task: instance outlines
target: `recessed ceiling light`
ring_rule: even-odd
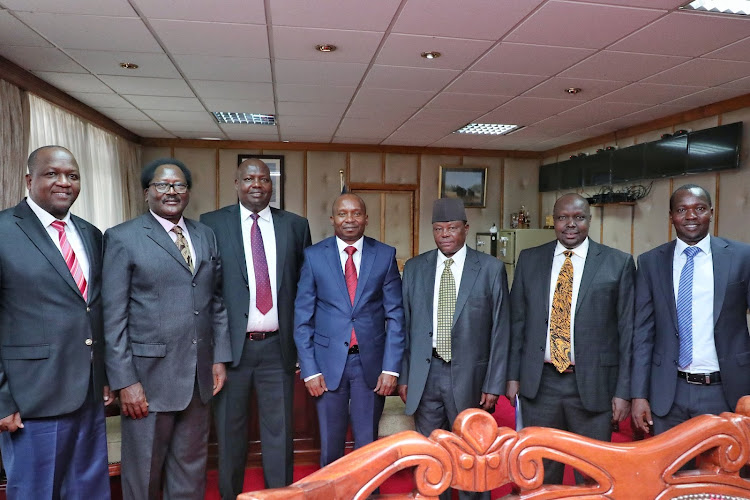
[[[421,53],[421,57],[428,59],[435,59],[440,57],[442,53],[435,51],[430,51],[428,52],[423,52]]]
[[[268,125],[276,125],[275,115],[267,114],[261,114],[238,112],[213,112],[213,114],[218,123],[243,124]]]
[[[576,94],[580,93],[582,90],[581,88],[572,87],[570,88],[565,89],[565,93],[566,92],[573,95]]]
[[[691,2],[688,4],[681,7],[679,9],[702,11],[715,13],[739,15],[750,15],[750,0],[697,0]]]
[[[122,62],[119,64],[121,68],[134,70],[139,68],[139,65],[135,63],[129,62]]]
[[[332,44],[320,44],[315,46],[316,50],[320,51],[321,52],[332,52],[338,49],[337,48],[336,46]]]
[[[522,127],[518,126],[520,125],[471,123],[453,132],[456,133],[466,134],[497,135],[505,135]]]

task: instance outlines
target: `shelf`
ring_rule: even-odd
[[[635,206],[637,202],[633,201],[629,201],[625,202],[618,202],[604,203],[600,203],[590,204],[591,207],[601,207],[614,205],[629,206]]]

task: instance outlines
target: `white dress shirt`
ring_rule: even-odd
[[[65,235],[75,255],[84,277],[87,283],[89,283],[90,269],[90,265],[84,244],[75,226],[71,221],[70,212],[67,213],[63,219],[57,219],[42,208],[29,197],[27,197],[27,203],[31,209],[40,221],[51,238],[53,242],[62,255],[59,238],[59,234],[58,230],[51,226],[52,222],[59,220],[65,223]]]
[[[244,252],[248,278],[249,296],[247,332],[272,332],[279,329],[278,312],[278,300],[276,267],[276,250],[275,231],[271,211],[269,205],[258,213],[257,222],[261,233],[268,270],[272,295],[272,307],[265,315],[260,312],[256,306],[256,283],[254,265],[252,258],[251,233],[253,222],[251,216],[253,212],[239,203]]]
[[[710,241],[710,235],[708,235],[695,245],[702,250],[693,257],[694,264],[692,298],[692,335],[693,355],[692,362],[689,366],[680,368],[691,373],[710,373],[719,371],[718,357],[714,341],[714,319],[713,314],[714,292],[714,285],[713,262]],[[689,246],[677,237],[673,259],[673,287],[676,303],[678,298],[680,276],[683,268],[687,261],[687,257],[684,250]]]
[[[438,309],[440,286],[441,277],[445,267],[445,261],[449,259],[438,248],[437,255],[437,262],[435,274],[433,296],[433,303],[432,322],[433,326],[432,345],[435,349],[437,340],[438,320]],[[456,289],[456,297],[458,297],[463,269],[465,262],[467,252],[465,243],[464,246],[452,256],[453,262],[449,269],[454,278]]]
[[[588,236],[578,247],[571,249],[573,253],[571,259],[573,266],[573,285],[570,318],[570,340],[571,346],[570,357],[571,365],[575,365],[574,343],[575,321],[575,312],[580,285],[589,248],[589,240]],[[552,266],[550,279],[549,296],[548,327],[545,351],[545,362],[551,362],[550,347],[550,335],[549,328],[554,294],[560,272],[565,261],[564,253],[567,249],[558,240],[555,250]]]

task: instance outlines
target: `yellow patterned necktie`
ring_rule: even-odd
[[[451,362],[451,332],[456,300],[456,287],[454,278],[450,268],[454,261],[450,258],[444,262],[444,269],[441,276],[438,303],[438,323],[436,343],[436,349],[441,358],[447,362]]]
[[[561,374],[570,366],[571,334],[571,309],[573,286],[573,267],[571,258],[573,251],[564,250],[565,260],[559,274],[553,297],[552,308],[550,318],[550,354],[551,362]]]
[[[194,268],[191,253],[186,239],[180,226],[175,226],[171,229],[177,236],[175,243],[189,268],[191,273],[194,273]]]

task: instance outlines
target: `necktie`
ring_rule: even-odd
[[[175,243],[189,268],[191,273],[194,271],[193,261],[189,247],[186,239],[180,226],[175,225],[172,230],[177,236]]]
[[[570,366],[571,334],[571,309],[573,286],[573,277],[574,271],[571,258],[573,251],[564,250],[565,260],[559,274],[553,297],[552,308],[550,318],[550,354],[551,362],[561,374]]]
[[[436,349],[441,358],[447,362],[451,361],[451,332],[456,300],[456,287],[454,278],[450,268],[454,262],[451,257],[444,262],[444,269],[441,275],[438,302],[438,322],[436,342]]]
[[[258,223],[258,214],[252,213],[250,216],[253,221],[251,229],[251,248],[256,288],[255,300],[257,309],[264,315],[268,313],[272,307],[273,303],[272,293],[268,268],[262,236]]]
[[[345,278],[348,292],[352,306],[354,303],[358,279],[355,265],[353,259],[353,254],[358,250],[352,246],[346,246],[345,251],[348,255],[345,265]],[[358,345],[358,342],[353,327],[350,338],[350,346]]]
[[[677,308],[677,312],[679,339],[679,359],[678,363],[680,368],[684,368],[691,364],[692,360],[692,293],[694,266],[694,257],[702,250],[698,247],[690,246],[683,251],[687,258],[686,262],[681,272],[678,288]]]
[[[58,231],[59,242],[64,259],[69,270],[84,299],[87,300],[87,283],[75,254],[69,242],[65,233],[65,227],[66,223],[62,221],[56,220],[51,223],[52,227]]]

